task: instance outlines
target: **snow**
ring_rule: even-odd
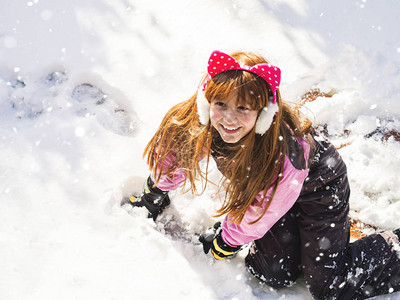
[[[203,254],[201,245],[175,240],[159,231],[141,208],[131,214],[118,205],[122,196],[140,190],[148,172],[141,153],[169,107],[193,95],[197,89],[211,51],[251,50],[263,54],[282,69],[282,93],[285,99],[294,100],[311,88],[334,92],[331,98],[321,97],[306,105],[318,124],[325,124],[335,146],[349,144],[339,150],[347,164],[352,188],[351,215],[383,230],[399,227],[400,209],[398,175],[400,168],[400,143],[392,136],[384,140],[382,131],[400,131],[400,45],[399,18],[400,2],[393,0],[336,1],[331,3],[324,1],[251,0],[189,1],[101,0],[43,0],[21,1],[4,0],[0,12],[0,188],[0,255],[2,259],[0,299],[170,299],[310,299],[302,278],[292,287],[277,292],[261,285],[244,270],[245,250],[230,261],[217,262]],[[178,191],[171,194],[173,203],[164,215],[172,215],[192,233],[200,233],[216,221],[211,217],[219,202],[211,185],[201,197],[195,197]],[[400,299],[400,294],[393,293],[389,299]],[[218,173],[213,166],[212,178],[218,178]]]

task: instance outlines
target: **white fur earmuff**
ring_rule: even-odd
[[[200,88],[197,93],[197,98],[196,98],[198,114],[199,116],[200,123],[206,126],[210,118],[210,104],[207,100],[205,96],[205,92]]]
[[[273,121],[274,115],[278,112],[279,108],[278,104],[276,103],[274,104],[270,102],[268,107],[264,107],[258,118],[256,122],[255,129],[255,133],[261,135],[265,134],[270,127]]]

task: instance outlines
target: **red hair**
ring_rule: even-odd
[[[284,103],[278,89],[277,94],[277,103],[279,108],[270,127],[266,133],[262,135],[256,134],[254,128],[236,144],[227,144],[223,142],[218,133],[210,124],[204,125],[200,123],[197,111],[196,94],[187,100],[174,106],[168,111],[155,134],[146,147],[144,153],[151,171],[156,175],[156,183],[160,179],[161,173],[166,158],[170,155],[175,155],[175,163],[167,170],[166,175],[173,177],[174,171],[179,168],[184,169],[186,175],[185,184],[189,182],[191,192],[197,193],[195,182],[200,179],[204,179],[207,184],[207,170],[212,145],[225,154],[223,159],[217,159],[217,164],[224,176],[218,187],[226,189],[224,201],[216,216],[230,214],[234,222],[238,224],[242,221],[244,214],[260,192],[264,190],[264,196],[269,187],[274,186],[273,192],[270,199],[263,198],[262,202],[268,201],[264,207],[255,223],[265,214],[273,198],[280,179],[279,175],[283,170],[288,138],[293,135],[300,137],[307,136],[311,129],[311,122],[301,117],[296,109]],[[208,82],[205,92],[206,100],[210,102],[217,97],[220,99],[229,96],[233,91],[237,92],[238,103],[250,103],[252,109],[260,111],[269,105],[269,99],[272,95],[268,84],[260,77],[250,72],[239,70],[233,70],[218,74]],[[236,52],[230,55],[239,62],[248,66],[252,66],[261,63],[268,63],[263,57],[250,52]],[[208,158],[205,173],[200,170],[199,161],[204,157]]]

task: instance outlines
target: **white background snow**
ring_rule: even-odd
[[[316,124],[326,124],[335,146],[350,143],[339,151],[347,163],[352,188],[351,205],[353,216],[382,229],[400,228],[400,184],[398,176],[400,168],[400,143],[392,137],[385,141],[379,131],[400,130],[400,2],[396,0],[341,0],[333,1],[246,0],[156,1],[136,0],[38,0],[26,1],[2,0],[0,11],[0,279],[0,299],[311,299],[301,278],[295,286],[278,292],[258,284],[244,269],[244,251],[233,260],[218,262],[203,254],[201,246],[172,239],[159,231],[140,209],[132,216],[119,206],[120,197],[140,189],[148,171],[141,153],[169,107],[193,95],[205,71],[206,62],[211,51],[251,50],[262,54],[281,67],[283,75],[281,91],[286,100],[294,101],[311,88],[336,92],[332,98],[320,98],[306,106],[315,114]],[[173,205],[165,212],[183,223],[191,233],[199,233],[214,222],[211,216],[218,204],[211,186],[202,197],[172,193]],[[399,293],[380,298],[400,299]]]

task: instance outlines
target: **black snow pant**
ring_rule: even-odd
[[[254,241],[249,254],[246,258],[246,266],[252,274],[271,287],[278,288],[289,286],[295,282],[301,272],[303,273],[310,292],[315,299],[363,299],[378,295],[386,294],[400,290],[400,260],[397,253],[394,249],[394,243],[398,242],[392,233],[374,234],[350,243],[350,229],[348,215],[350,190],[347,175],[346,167],[333,145],[323,142],[319,142],[314,159],[310,165],[310,173],[304,184],[301,194],[293,208],[277,222],[261,239]]]

